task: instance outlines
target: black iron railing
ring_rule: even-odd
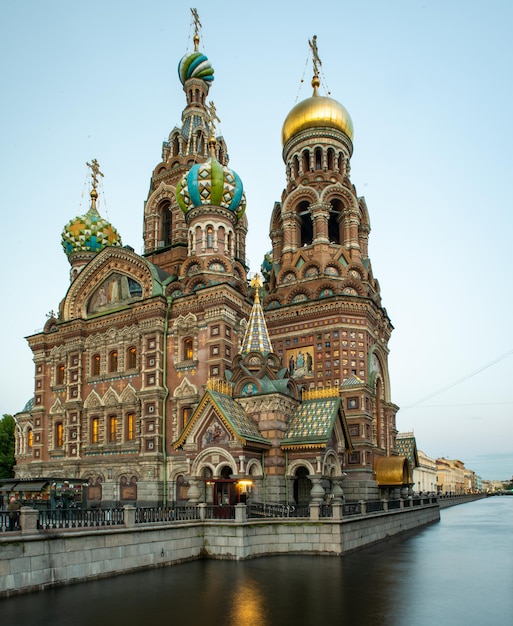
[[[43,530],[68,529],[102,527],[124,525],[124,512],[123,508],[109,508],[105,509],[54,509],[43,511],[39,511],[38,522],[38,529]]]

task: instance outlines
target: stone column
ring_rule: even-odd
[[[310,492],[311,502],[320,504],[323,501],[325,493],[324,489],[321,484],[321,478],[309,476],[312,483],[312,487]]]
[[[196,504],[200,501],[201,493],[197,484],[197,480],[193,478],[189,478],[189,488],[187,494],[188,500],[190,504]]]
[[[123,510],[124,508],[124,517],[125,527],[129,528],[133,528],[135,525],[135,521],[136,507],[132,505],[124,505]]]
[[[247,507],[246,505],[242,503],[238,503],[235,507],[235,521],[239,523],[248,521],[247,520]]]

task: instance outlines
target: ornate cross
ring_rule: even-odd
[[[92,170],[92,174],[91,175],[93,179],[93,188],[95,191],[98,185],[98,176],[104,177],[103,173],[100,171],[100,167],[98,162],[95,158],[91,163],[86,162],[86,165]]]
[[[319,75],[319,69],[322,64],[318,54],[317,42],[316,41],[318,36],[314,35],[311,41],[309,38],[308,42],[313,54],[313,59],[314,75],[318,77]]]
[[[207,118],[211,132],[211,136],[215,136],[216,123],[221,121],[217,115],[216,108],[213,101],[210,101],[206,107],[207,111]]]
[[[195,50],[197,51],[199,42],[199,30],[202,26],[201,22],[200,22],[198,13],[196,8],[191,8],[191,12],[193,17],[194,23],[194,27],[195,31],[194,34],[194,38],[193,38],[195,46]]]

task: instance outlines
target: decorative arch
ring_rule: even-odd
[[[310,476],[315,476],[316,472],[315,469],[310,462],[306,459],[296,459],[289,464],[286,475],[289,478],[294,478],[298,469],[302,467],[305,468]]]
[[[89,306],[92,297],[97,296],[100,300],[100,288],[103,284],[107,288],[110,279],[120,281],[116,288],[112,287],[108,296],[113,303],[119,299],[120,303],[135,301],[147,298],[154,294],[154,279],[151,269],[145,260],[128,249],[120,247],[106,247],[95,256],[84,268],[70,286],[63,305],[63,320],[67,321],[77,318],[84,318],[97,309]],[[126,283],[133,282],[134,288],[131,292],[131,287]],[[105,297],[101,294],[101,301]],[[104,311],[100,307],[99,312]]]
[[[102,404],[107,407],[114,407],[120,404],[120,397],[112,387],[109,388],[104,395],[102,399]]]
[[[223,448],[217,447],[209,447],[200,452],[196,458],[195,458],[191,467],[191,473],[193,476],[197,476],[201,475],[203,469],[207,467],[212,471],[212,475],[214,478],[218,478],[223,467],[229,466],[232,474],[237,474],[238,470],[236,461],[232,455],[228,451]],[[218,455],[219,459],[218,463],[214,465],[212,462],[206,460],[213,455]]]

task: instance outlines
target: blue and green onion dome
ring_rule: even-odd
[[[198,51],[196,50],[183,56],[178,65],[178,72],[181,83],[184,85],[186,80],[192,78],[198,78],[203,80],[210,84],[214,79],[214,70],[206,56]]]
[[[246,210],[246,200],[242,182],[237,173],[225,166],[221,165],[215,157],[211,156],[205,163],[194,165],[189,171],[179,182],[176,189],[176,195],[177,201],[184,214],[197,207],[206,206],[219,206],[229,210],[240,219]]]
[[[96,199],[97,195],[95,189],[91,193],[92,203],[91,207],[85,215],[76,217],[68,222],[64,228],[61,237],[62,246],[66,254],[70,256],[76,253],[90,252],[97,253],[108,246],[121,246],[122,242],[119,234],[112,224],[100,216],[96,208]]]

